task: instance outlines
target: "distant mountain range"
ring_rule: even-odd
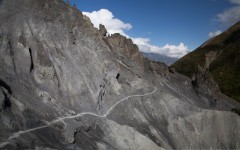
[[[190,77],[198,71],[198,65],[208,70],[212,74],[213,78],[217,81],[221,91],[225,94],[236,100],[240,101],[240,21],[221,34],[215,37],[210,39],[198,48],[180,59],[172,65],[176,70],[181,73]]]
[[[177,61],[178,59],[177,58],[169,57],[168,56],[154,53],[147,53],[141,52],[145,58],[147,58],[154,61],[164,62],[165,64],[169,66],[170,65]]]

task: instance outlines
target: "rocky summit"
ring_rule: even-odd
[[[222,94],[214,80],[203,69],[192,79],[180,74],[169,68],[165,64],[148,60],[143,57],[138,48],[131,40],[119,34],[107,35],[107,31],[104,26],[100,25],[99,29],[94,28],[88,17],[84,16],[78,9],[67,4],[62,0],[0,0],[0,7],[0,144],[0,148],[5,150],[24,149],[48,150],[53,149],[64,150],[68,149],[85,150],[149,150],[172,149],[240,149],[240,118],[236,111],[230,111],[239,109],[239,103]]]

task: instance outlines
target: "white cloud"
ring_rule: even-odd
[[[188,47],[183,43],[179,43],[179,45],[174,45],[166,44],[166,45],[162,47],[153,45],[149,43],[150,41],[150,39],[146,38],[132,38],[133,42],[138,45],[141,51],[147,53],[154,53],[169,56],[167,57],[172,57],[179,58],[185,55],[189,52]]]
[[[83,12],[83,14],[89,17],[94,26],[94,27],[98,28],[99,26],[99,24],[103,24],[106,28],[110,34],[117,33],[119,33],[127,37],[132,39],[135,44],[137,44],[140,50],[141,51],[147,53],[155,53],[165,55],[170,57],[174,57],[179,58],[188,53],[189,52],[188,47],[183,43],[178,44],[180,45],[172,45],[166,44],[165,46],[161,47],[150,44],[150,39],[146,38],[132,38],[126,34],[125,34],[124,30],[128,30],[132,28],[132,25],[128,23],[125,23],[117,18],[115,18],[113,14],[108,10],[106,9],[102,9],[98,11],[88,12]]]
[[[229,0],[230,3],[234,4],[234,6],[217,15],[217,20],[224,24],[228,26],[233,24],[239,21],[240,21],[240,0]]]
[[[210,38],[212,38],[222,33],[222,31],[218,30],[214,32],[210,32],[208,36]]]
[[[83,14],[89,17],[94,26],[94,27],[98,28],[99,26],[99,24],[103,24],[106,28],[110,34],[117,33],[119,33],[123,35],[127,35],[124,32],[124,30],[128,30],[132,28],[132,25],[128,23],[125,23],[120,20],[117,18],[115,18],[113,14],[109,10],[105,9],[100,9],[99,11],[87,12],[83,12]]]
[[[228,0],[231,2],[229,3],[236,4],[240,4],[240,0]]]

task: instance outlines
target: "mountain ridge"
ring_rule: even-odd
[[[240,78],[239,69],[240,59],[239,61],[240,53],[240,45],[239,41],[240,37],[240,21],[221,34],[207,41],[202,45],[194,51],[186,55],[177,61],[172,65],[177,71],[190,77],[199,70],[197,67],[199,65],[203,67],[206,65],[207,59],[211,58],[214,59],[208,66],[207,70],[212,74],[214,79],[218,82],[220,89],[223,93],[231,97],[236,100],[240,100],[239,94],[240,86]],[[215,53],[214,56],[206,56],[211,53]]]
[[[195,87],[191,79],[176,72],[162,63],[145,59],[141,54],[137,46],[130,40],[118,33],[107,37],[105,27],[100,25],[99,29],[94,28],[90,20],[78,10],[60,0],[35,0],[3,0],[0,9],[0,64],[0,125],[0,149],[73,149],[86,150],[127,149],[140,150],[151,149],[155,150],[164,149],[175,149],[240,148],[240,128],[240,116],[230,110],[240,108],[239,104],[231,101],[217,90],[213,90],[204,82]],[[196,76],[202,80],[201,76]]]

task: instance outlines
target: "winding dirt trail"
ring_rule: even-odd
[[[5,145],[9,144],[8,140],[9,141],[20,136],[20,135],[34,131],[45,128],[49,127],[51,125],[64,120],[67,119],[73,119],[79,117],[81,117],[85,115],[90,115],[102,118],[106,118],[113,110],[116,106],[123,102],[127,100],[129,100],[129,98],[136,97],[141,97],[150,95],[154,94],[157,90],[157,87],[154,87],[154,90],[152,92],[143,94],[135,95],[131,95],[124,98],[120,100],[108,109],[106,113],[102,115],[100,115],[90,112],[83,112],[75,115],[69,116],[58,118],[49,122],[45,125],[34,128],[32,128],[27,130],[19,131],[15,133],[14,133],[8,138],[6,142],[2,142],[0,145],[0,148],[4,147]]]

